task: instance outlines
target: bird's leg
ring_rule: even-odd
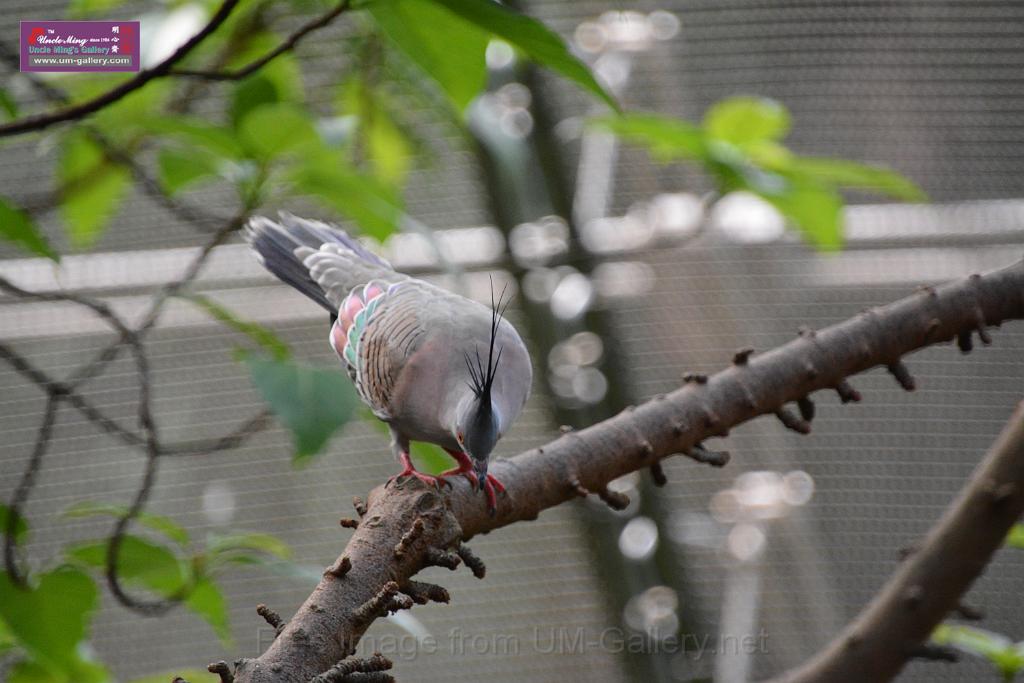
[[[445,450],[459,463],[459,467],[444,472],[439,476],[464,475],[469,481],[475,490],[479,487],[480,483],[474,469],[473,463],[469,456],[461,451]],[[496,510],[496,502],[497,494],[506,494],[506,487],[493,475],[487,472],[483,485],[483,489],[487,498],[489,512],[493,515]]]
[[[461,475],[467,478],[473,488],[476,489],[479,483],[475,474],[472,461],[467,454],[460,450],[458,451],[449,449],[445,449],[448,454],[458,463],[458,467],[442,472],[440,476],[443,477],[457,475]]]
[[[443,475],[437,477],[423,473],[416,470],[407,451],[402,451],[399,455],[399,460],[403,466],[403,470],[389,479],[388,484],[401,477],[412,476],[427,484],[436,488],[440,488],[442,484],[450,484],[442,479]]]
[[[391,444],[392,450],[403,467],[402,471],[396,475],[388,479],[387,485],[402,477],[413,476],[425,483],[436,488],[440,488],[441,484],[451,484],[440,478],[417,471],[410,458],[410,446],[409,439],[393,427],[389,425],[391,433]]]
[[[486,495],[489,515],[493,517],[496,513],[496,500],[497,494],[505,495],[506,491],[504,485],[493,475],[488,472],[485,476],[485,481],[483,485],[483,489]]]

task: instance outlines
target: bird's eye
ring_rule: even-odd
[[[464,434],[460,431],[461,432],[457,432],[457,439],[461,445],[464,439]]]

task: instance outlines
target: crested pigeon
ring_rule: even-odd
[[[279,222],[263,217],[252,217],[245,230],[246,238],[264,268],[329,311],[333,320],[328,341],[343,363],[362,401],[390,428],[392,449],[404,469],[394,478],[412,476],[432,485],[449,484],[443,478],[461,474],[485,492],[489,513],[496,510],[496,494],[506,489],[488,470],[488,461],[496,443],[518,417],[531,391],[532,367],[525,344],[513,326],[503,316],[502,295],[490,307],[395,271],[389,264],[334,226],[281,212]],[[459,465],[435,477],[416,471],[408,453],[411,440],[433,443],[445,449]]]

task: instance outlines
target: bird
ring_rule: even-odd
[[[260,263],[272,274],[330,312],[329,343],[345,367],[361,400],[390,428],[392,450],[403,469],[387,482],[411,476],[435,487],[452,484],[446,478],[460,475],[485,494],[488,513],[495,515],[498,494],[506,494],[504,485],[487,469],[496,444],[518,418],[531,392],[532,364],[524,340],[504,315],[511,297],[505,299],[503,289],[495,301],[493,281],[489,306],[401,273],[335,225],[280,212],[278,221],[256,215],[248,221],[243,234]],[[437,444],[453,457],[458,466],[435,476],[417,471],[410,458],[410,441]]]

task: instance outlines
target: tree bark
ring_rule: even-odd
[[[886,367],[904,388],[913,389],[913,380],[900,358],[919,348],[956,339],[962,350],[969,351],[973,332],[988,343],[985,327],[1024,317],[1024,262],[938,288],[927,287],[891,305],[866,311],[852,319],[817,332],[804,330],[796,340],[764,354],[737,353],[732,366],[708,378],[689,375],[683,387],[579,432],[570,432],[544,446],[493,464],[492,471],[507,485],[508,495],[499,499],[497,515],[488,516],[483,497],[460,479],[449,493],[432,491],[415,480],[379,487],[370,494],[367,510],[341,557],[263,655],[237,663],[235,682],[306,682],[351,654],[372,619],[384,614],[396,589],[412,594],[421,593],[409,580],[422,567],[441,563],[437,552],[502,526],[536,518],[540,512],[587,492],[602,493],[610,481],[674,454],[687,453],[703,459],[691,450],[707,438],[726,435],[730,428],[764,414],[776,414],[785,425],[805,433],[810,425],[783,411],[786,403],[806,400],[813,391],[836,389],[844,401],[861,400],[846,378],[879,365]],[[989,499],[989,512],[972,516],[960,534],[978,533],[988,539],[992,504]],[[887,631],[897,644],[919,637],[921,622],[895,621],[899,628],[918,628],[898,636]],[[986,556],[978,556],[972,577],[982,570]],[[1021,499],[1020,488],[1011,494],[1009,510]],[[1013,478],[1001,471],[995,481],[1001,484]],[[929,583],[927,588],[944,597],[946,593]],[[934,609],[947,606],[945,597]]]

